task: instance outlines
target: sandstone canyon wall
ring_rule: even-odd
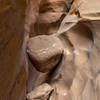
[[[99,44],[100,42],[100,27],[99,29],[100,23],[100,0],[0,0],[0,100],[99,100],[100,96],[100,63],[99,58],[100,60],[100,48]]]
[[[0,0],[0,36],[1,34],[0,39],[0,100],[25,100],[26,88],[26,79],[25,62],[25,57],[24,42],[24,23],[25,15],[26,1],[24,0]]]

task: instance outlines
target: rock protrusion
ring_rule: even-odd
[[[47,72],[49,71],[57,65],[61,59],[61,58],[63,51],[63,46],[59,39],[57,37],[42,35],[40,36],[34,37],[29,39],[28,44],[28,46],[27,51],[32,62],[37,70],[43,72]]]

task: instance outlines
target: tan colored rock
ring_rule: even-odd
[[[92,69],[91,62],[89,60],[89,55],[93,46],[93,38],[92,31],[86,26],[82,23],[79,23],[71,29],[65,34],[69,36],[68,37],[73,45],[74,49],[74,63],[76,67],[84,72],[89,78],[93,78],[94,76],[93,70]]]
[[[72,100],[70,99],[69,90],[66,83],[62,80],[61,80],[57,82],[56,81],[53,85],[52,83],[53,86],[51,87],[55,88],[55,91],[54,91],[56,95],[54,96],[52,95],[50,99],[51,100],[56,100],[56,99],[59,100]],[[53,96],[53,97],[52,98],[52,96]],[[55,99],[54,99],[54,98],[55,98]]]
[[[47,34],[52,34],[56,32],[57,32],[57,31],[62,20],[65,15],[65,13],[67,13],[70,7],[73,0],[42,0],[38,6],[39,11],[35,12],[32,12],[31,10],[30,14],[33,15],[34,15],[33,18],[35,20],[30,21],[33,22],[35,21],[36,22],[34,26],[34,22],[31,26],[30,35],[32,36]],[[36,3],[33,4],[37,7],[36,8],[38,7],[35,5]],[[35,15],[37,14],[38,16],[36,17]],[[33,8],[33,6],[31,5],[32,7],[30,8]]]
[[[57,37],[42,35],[41,36],[33,37],[35,38],[30,38],[28,42],[27,53],[28,53],[30,58],[31,58],[32,63],[33,63],[35,68],[40,71],[42,72],[46,72],[49,71],[57,65],[61,59],[61,56],[63,51],[63,47],[60,41]]]
[[[47,100],[49,95],[52,91],[53,89],[49,84],[45,83],[37,87],[29,93],[27,95],[27,99],[30,100]]]
[[[43,0],[41,4],[40,3],[40,7],[39,14],[40,14],[38,20],[39,23],[50,23],[55,22],[60,19],[60,18],[62,15],[66,10],[67,1],[65,0]]]
[[[100,11],[100,6],[99,5],[100,1],[98,0],[74,0],[74,2],[71,8],[72,8],[70,11],[74,10],[72,9],[75,8],[79,11],[80,15],[81,18],[89,20],[100,20],[100,13],[99,15]],[[74,11],[74,13],[75,13],[75,12]]]
[[[86,86],[87,78],[86,76],[82,71],[78,70],[77,69],[76,73],[75,77],[74,77],[72,85],[70,90],[71,92],[72,100],[81,100],[82,98],[82,94],[84,90],[85,84]]]
[[[28,3],[26,8],[26,12],[25,25],[25,30],[26,34],[30,35],[29,34],[31,30],[31,28],[32,28],[34,32],[34,25],[37,20],[38,14],[39,14],[39,10],[40,2],[43,0],[36,0],[38,1],[32,0],[28,0],[27,3]]]
[[[29,72],[28,77],[27,88],[27,92],[30,92],[31,91],[36,87],[42,84],[46,81],[47,75],[49,73],[44,73],[37,71],[30,61],[29,62]]]

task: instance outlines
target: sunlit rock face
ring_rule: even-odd
[[[30,45],[31,51],[33,50],[33,53],[28,51],[28,53],[30,60],[30,68],[33,68],[33,73],[31,70],[31,75],[29,75],[29,79],[31,79],[28,83],[28,88],[29,86],[28,92],[32,90],[35,91],[35,87],[37,87],[46,82],[47,83],[53,87],[53,91],[49,94],[51,95],[46,100],[94,100],[99,100],[100,87],[100,83],[99,70],[100,70],[99,63],[100,65],[99,58],[100,58],[99,53],[99,31],[100,33],[99,25],[99,21],[100,19],[99,14],[94,14],[94,12],[96,13],[100,12],[100,10],[98,6],[98,0],[96,0],[96,2],[95,6],[97,6],[98,7],[93,7],[94,1],[86,0],[88,1],[84,2],[80,0],[73,0],[75,1],[69,0],[40,0],[42,1],[37,4],[38,9],[35,18],[34,16],[35,20],[34,22],[30,24],[30,29],[29,27],[30,33],[30,38],[29,40],[33,39],[34,43]],[[35,38],[39,37],[36,35],[38,35],[43,38],[43,35],[47,35],[50,39],[51,36],[58,38],[62,44],[62,46],[58,46],[57,48],[58,48],[62,47],[63,51],[62,56],[58,64],[55,61],[56,66],[54,68],[51,62],[49,63],[51,67],[53,69],[46,72],[47,73],[41,73],[44,71],[39,70],[41,67],[38,69],[38,66],[35,66],[34,56],[32,59],[32,55],[35,55],[34,50],[35,52],[34,48],[31,47],[34,46],[35,42]],[[77,24],[68,30],[64,32],[60,35],[56,35],[59,28],[61,23],[67,14],[73,17],[78,15],[78,18],[82,18],[82,21],[77,23]],[[40,42],[39,45],[36,45],[36,48],[41,48],[38,50],[40,51],[44,48],[45,50],[45,47],[41,45],[43,45],[47,43],[46,45],[49,49],[49,44],[46,40],[44,44],[40,40],[37,42]],[[50,50],[46,54],[47,57],[51,56],[54,57],[52,52],[51,54]],[[36,75],[34,78],[34,71],[38,72],[37,77],[38,75],[38,77],[36,81]],[[41,60],[37,62],[41,64],[41,61],[45,60],[45,57]],[[38,52],[38,57],[35,57],[39,60],[40,55]],[[47,68],[47,64],[43,63],[44,67]],[[95,17],[97,21],[93,21]],[[48,60],[50,59],[46,59],[46,62],[50,61]],[[39,81],[41,75],[41,80],[39,84]],[[92,8],[97,8],[98,10],[94,9]],[[54,52],[54,49],[51,50]],[[28,48],[29,50],[29,46],[28,44]],[[42,98],[38,99],[42,100]],[[44,53],[44,50],[43,52],[40,53]],[[45,55],[41,56],[44,57]],[[32,83],[34,82],[35,84]]]
[[[30,59],[33,63],[37,70],[41,71],[42,72],[47,72],[49,71],[58,64],[61,58],[63,52],[63,48],[62,44],[59,39],[60,38],[57,38],[53,36],[41,35],[43,36],[39,36],[32,38],[30,38],[27,45],[27,53],[29,54],[30,58]]]

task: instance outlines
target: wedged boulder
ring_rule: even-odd
[[[50,70],[56,66],[59,62],[61,59],[61,58],[63,51],[63,46],[60,41],[57,37],[42,35],[40,36],[34,37],[29,39],[28,43],[27,52],[28,53],[31,60],[33,64],[37,70],[42,72],[46,72]]]

